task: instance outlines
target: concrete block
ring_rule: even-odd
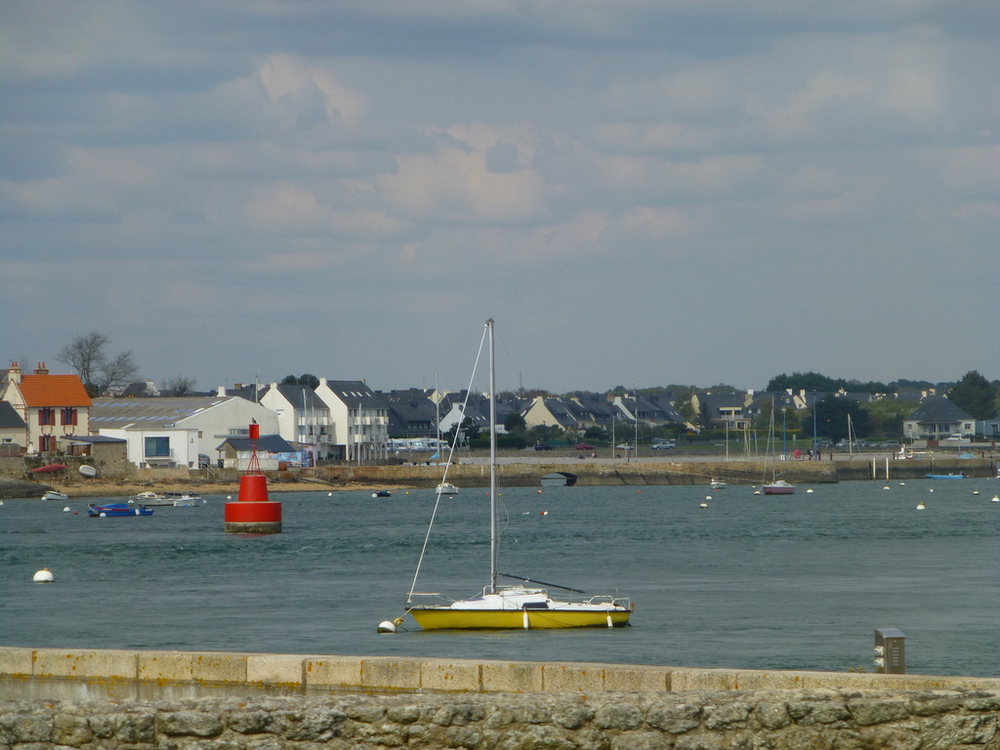
[[[590,693],[604,691],[604,672],[599,664],[553,663],[543,663],[542,670],[543,689],[547,692],[585,692]]]
[[[362,686],[361,667],[364,657],[354,656],[324,656],[303,659],[303,673],[307,688],[330,689],[358,689]]]
[[[247,681],[251,683],[258,683],[278,686],[302,688],[304,684],[303,675],[303,664],[305,657],[301,655],[261,654],[254,654],[247,657]]]
[[[248,654],[221,652],[192,652],[192,678],[197,681],[224,683],[247,683],[247,664]]]
[[[459,660],[431,659],[420,663],[420,684],[423,689],[437,691],[449,691],[478,692],[480,688],[480,665],[472,660]]]
[[[33,672],[35,676],[75,678],[80,679],[107,678],[135,680],[137,674],[136,653],[117,650],[86,650],[36,649],[33,654]]]
[[[483,692],[539,692],[543,690],[543,672],[542,663],[485,661],[481,663],[482,687]]]
[[[733,670],[694,669],[672,669],[671,674],[671,680],[670,687],[671,691],[676,692],[691,690],[735,690],[739,688],[737,672]]]
[[[137,653],[137,674],[139,680],[166,682],[191,682],[193,678],[193,664],[194,658],[192,652],[170,651],[146,651]]]
[[[32,674],[32,656],[33,650],[28,648],[8,647],[0,647],[0,675],[13,675],[26,676]]]
[[[660,691],[669,690],[669,678],[671,669],[664,667],[648,667],[629,665],[603,665],[604,679],[604,690],[611,692],[629,692]]]
[[[362,660],[361,667],[361,684],[363,688],[376,689],[382,689],[415,690],[421,688],[421,664],[418,660],[402,659],[395,657],[367,657]]]

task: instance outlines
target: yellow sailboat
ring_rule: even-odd
[[[601,627],[606,628],[628,626],[633,606],[629,599],[610,595],[604,595],[573,599],[557,599],[550,595],[547,588],[553,585],[519,577],[520,584],[508,586],[497,585],[500,577],[519,578],[498,573],[499,544],[497,486],[496,395],[494,352],[494,320],[485,322],[488,336],[490,371],[489,400],[490,422],[490,579],[480,594],[466,599],[450,600],[439,594],[416,593],[411,589],[407,596],[405,609],[423,629],[539,629]],[[585,592],[565,587],[554,587],[578,594]]]

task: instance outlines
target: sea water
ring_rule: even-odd
[[[990,502],[1000,489],[1000,480],[847,482],[799,488],[794,496],[761,496],[748,486],[722,488],[661,486],[512,488],[503,490],[502,572],[632,599],[636,607],[629,629],[480,632],[422,631],[408,618],[401,633],[376,634],[377,623],[402,615],[404,595],[411,585],[435,499],[432,490],[400,490],[388,499],[357,491],[271,494],[283,504],[283,534],[263,536],[225,534],[221,495],[196,508],[157,508],[151,517],[89,518],[85,501],[8,500],[0,509],[0,645],[32,647],[206,650],[293,653],[607,662],[721,668],[873,671],[873,629],[892,627],[906,634],[907,672],[918,674],[1000,676],[1000,503]],[[458,496],[442,498],[415,589],[460,598],[477,594],[488,581],[488,495],[482,488],[463,488]],[[54,584],[33,584],[33,574],[45,566],[55,574]]]

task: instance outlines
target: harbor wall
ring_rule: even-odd
[[[578,459],[560,461],[525,463],[511,462],[498,465],[499,479],[502,486],[540,486],[542,477],[559,472],[573,474],[579,486],[706,485],[716,476],[731,484],[759,485],[770,468],[760,461],[643,461],[627,463]],[[324,467],[308,472],[313,478],[339,485],[358,484],[431,488],[441,481],[441,466],[404,464],[393,466],[348,466]],[[780,462],[778,469],[781,478],[796,484],[818,484],[855,480],[886,479],[885,456],[875,458]],[[962,473],[968,477],[991,477],[997,474],[997,462],[991,458],[953,459],[889,459],[888,478],[896,480],[919,479],[930,473]],[[489,467],[484,463],[464,463],[460,461],[448,469],[448,479],[459,486],[486,486],[489,482]]]
[[[328,749],[406,747],[527,750],[541,748],[653,749],[792,748],[1000,748],[1000,680],[953,677],[678,669],[620,665],[394,659],[390,658],[182,652],[140,652],[2,648],[0,654],[0,748],[32,750],[201,748],[313,750],[320,742]]]

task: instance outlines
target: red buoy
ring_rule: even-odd
[[[259,425],[253,422],[249,427],[249,435],[251,442],[251,456],[245,473],[240,479],[238,501],[225,503],[225,533],[269,534],[281,532],[281,502],[269,501],[266,476],[260,470],[256,447],[259,436]]]

